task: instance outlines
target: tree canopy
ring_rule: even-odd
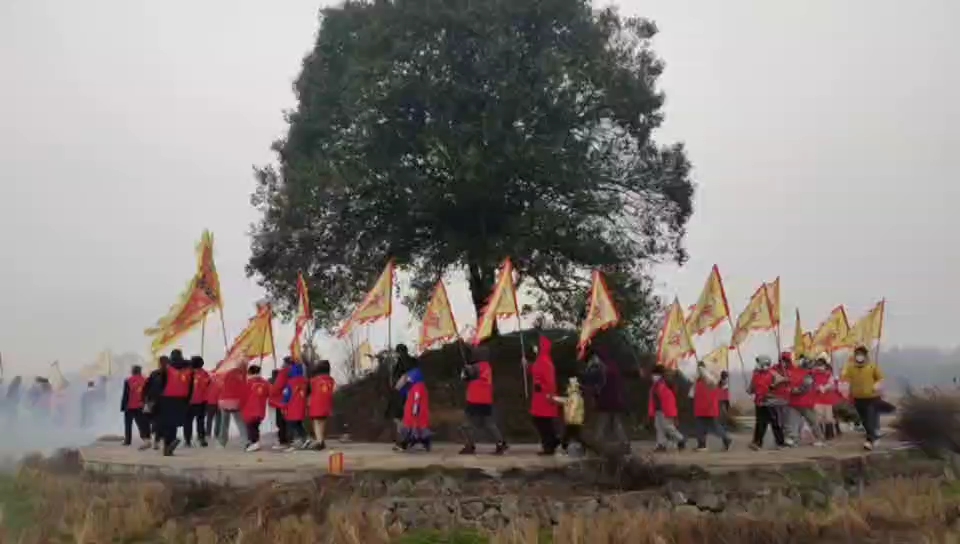
[[[621,17],[614,9],[594,10],[587,0],[382,0],[350,2],[322,11],[320,31],[295,83],[298,106],[286,115],[290,130],[274,147],[277,163],[256,168],[257,188],[251,201],[263,215],[252,231],[252,255],[247,268],[284,312],[296,305],[296,272],[305,273],[318,325],[329,327],[343,320],[390,257],[411,274],[411,307],[421,311],[434,283],[447,272],[464,270],[478,313],[492,288],[498,264],[507,256],[512,257],[523,288],[536,294],[541,309],[561,322],[576,323],[582,315],[591,267],[603,270],[621,311],[639,339],[650,340],[659,301],[652,295],[651,263],[686,259],[682,241],[692,208],[691,168],[682,144],[660,146],[651,136],[663,119],[664,94],[655,86],[664,66],[650,46],[657,27],[646,19]]]

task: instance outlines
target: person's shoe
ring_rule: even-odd
[[[425,438],[422,442],[423,445],[426,452],[430,452],[432,449],[432,439],[430,438]]]
[[[699,446],[701,447],[697,447],[694,451],[700,453],[704,453],[709,451],[709,449],[705,446]]]
[[[313,442],[309,439],[305,439],[302,443],[300,447],[300,449],[309,449],[313,446]]]
[[[184,444],[184,447],[188,448],[192,448],[192,442],[188,441],[187,440]]]
[[[685,451],[686,447],[686,440],[682,440],[677,443],[677,447],[678,451]]]
[[[249,453],[256,452],[260,451],[261,447],[259,443],[252,443],[245,448],[245,451]]]
[[[476,449],[474,445],[466,445],[458,452],[460,456],[461,455],[472,455],[476,453]]]
[[[666,446],[661,444],[657,444],[654,449],[655,454],[656,453],[663,453],[667,451],[667,447]]]
[[[822,448],[826,446],[826,444],[822,441],[818,441],[820,440],[813,442],[813,446],[818,448]]]
[[[874,443],[870,441],[865,441],[863,445],[863,449],[867,451],[872,451],[874,448]]]
[[[181,440],[177,439],[173,439],[175,440],[171,443],[170,449],[171,453],[177,449],[181,443]]]
[[[723,451],[729,451],[731,448],[733,441],[732,439],[728,438],[727,438],[723,440]]]
[[[158,441],[154,441],[153,445],[153,449],[155,450],[159,450],[160,448],[160,442]]]
[[[751,443],[749,446],[749,448],[753,451],[759,451],[761,450],[761,446],[755,443]]]
[[[394,444],[393,449],[394,452],[399,453],[405,452],[408,450],[409,446],[406,442],[399,442]]]
[[[321,440],[319,443],[315,445],[314,449],[317,451],[322,451],[326,449],[326,446],[325,441]]]
[[[121,444],[122,446],[126,447],[131,445],[131,442],[129,441],[122,441]]]
[[[205,439],[201,439],[199,442],[199,444],[202,448],[206,448],[208,447],[208,443]]]
[[[784,447],[791,448],[795,447],[796,446],[796,442],[792,439],[789,438],[784,440]]]
[[[509,448],[508,444],[505,442],[501,442],[497,444],[493,453],[495,455],[503,455]]]

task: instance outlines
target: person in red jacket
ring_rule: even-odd
[[[552,400],[557,393],[555,369],[551,354],[552,344],[548,338],[541,334],[538,341],[539,347],[535,350],[531,349],[523,361],[525,368],[529,360],[535,358],[533,364],[529,365],[528,369],[531,376],[533,391],[531,398],[530,411],[534,425],[540,437],[542,449],[539,455],[554,455],[559,444],[555,427],[555,421],[559,414],[559,406]]]
[[[157,386],[160,390],[158,401],[161,406],[159,410],[164,447],[163,456],[172,456],[180,442],[177,438],[177,429],[187,423],[187,411],[192,390],[192,369],[189,362],[184,359],[182,353],[179,349],[175,349],[171,353],[165,372],[161,375]]]
[[[486,430],[490,437],[496,443],[494,454],[501,455],[509,448],[495,422],[493,415],[493,375],[492,368],[489,362],[490,356],[489,346],[481,345],[474,348],[470,363],[463,368],[460,376],[467,382],[465,415],[468,421],[460,428],[465,438],[465,444],[459,453],[466,455],[476,453],[476,432],[482,429]]]
[[[328,418],[332,415],[333,397],[336,387],[334,379],[330,376],[331,366],[328,360],[320,360],[315,366],[309,385],[309,399],[308,406],[315,437],[319,444],[314,448],[319,451],[325,449],[325,425]]]
[[[829,361],[830,357],[825,353],[821,353],[817,357],[811,372],[816,393],[816,402],[815,409],[820,429],[825,440],[829,441],[836,437],[836,422],[833,411],[835,405],[841,402],[842,398],[837,387],[837,381],[834,376],[833,369]]]
[[[278,380],[280,371],[274,368],[268,381],[271,385],[271,393],[268,402],[268,406],[273,410],[275,423],[277,431],[277,443],[272,446],[273,450],[280,451],[287,450],[290,446],[290,441],[285,420],[283,416],[283,389],[274,387]]]
[[[677,403],[675,394],[665,379],[665,366],[657,364],[654,368],[652,374],[652,385],[648,395],[648,415],[653,421],[656,434],[656,443],[655,452],[666,452],[668,443],[675,443],[679,451],[685,449],[685,439],[676,426],[675,422],[678,417]]]
[[[284,404],[283,409],[283,414],[291,442],[291,446],[286,450],[289,452],[310,447],[310,443],[304,427],[303,422],[306,416],[308,384],[303,365],[289,357],[285,357],[283,367],[278,374],[277,380],[271,387],[271,396],[275,395],[277,391],[282,391]]]
[[[409,363],[407,374],[408,378],[403,385],[408,387],[404,403],[404,408],[400,441],[396,449],[402,451],[406,451],[416,444],[422,444],[425,450],[429,452],[431,448],[432,435],[429,427],[430,423],[430,414],[429,395],[421,372],[416,371],[419,363],[414,357]]]
[[[708,451],[706,439],[708,434],[714,434],[722,439],[724,451],[730,450],[732,440],[719,420],[720,416],[718,378],[707,369],[703,361],[699,361],[697,367],[697,378],[691,390],[697,427],[697,440],[698,446],[697,451],[702,452]]]
[[[248,440],[245,435],[246,427],[240,413],[240,406],[246,391],[246,375],[243,368],[234,368],[222,373],[220,394],[218,405],[220,417],[220,432],[217,439],[222,447],[226,447],[229,437],[231,419],[235,423],[243,440]]]
[[[146,380],[142,374],[142,369],[140,365],[134,365],[131,369],[131,375],[124,383],[121,402],[121,409],[124,415],[124,435],[123,446],[130,446],[132,439],[132,427],[135,422],[143,443],[139,449],[144,450],[149,449],[151,444],[150,425],[144,413]]]
[[[810,362],[804,359],[800,365],[791,368],[788,375],[790,390],[789,406],[791,419],[787,429],[788,437],[786,441],[787,445],[792,447],[799,444],[804,421],[809,427],[815,439],[814,446],[820,447],[824,446],[823,437],[818,424],[815,407],[818,395],[810,369]]]
[[[773,403],[773,393],[774,373],[771,367],[773,362],[769,356],[761,355],[756,358],[756,364],[746,393],[754,395],[755,405],[755,419],[753,440],[750,446],[752,450],[761,450],[768,427],[772,429],[776,445],[781,448],[786,444],[777,408]]]
[[[260,376],[261,369],[258,365],[252,364],[248,367],[244,398],[241,403],[241,414],[246,427],[246,434],[248,443],[244,451],[255,452],[260,450],[260,426],[266,415],[266,406],[270,391],[270,384]]]
[[[205,436],[212,438],[220,437],[220,423],[219,403],[222,377],[214,374],[210,374],[210,380],[207,389],[205,401]]]
[[[206,399],[211,380],[208,372],[203,369],[204,362],[201,356],[195,356],[190,359],[193,370],[193,385],[188,412],[188,419],[184,429],[184,441],[186,447],[192,447],[193,428],[195,424],[200,446],[207,448],[205,419],[206,409]]]

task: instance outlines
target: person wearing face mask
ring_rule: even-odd
[[[785,447],[785,439],[773,393],[774,375],[771,357],[764,355],[756,357],[756,365],[747,392],[755,397],[755,420],[753,441],[750,446],[754,451],[762,449],[764,440],[768,427],[772,429],[776,446]]]
[[[719,397],[718,378],[708,369],[703,361],[699,361],[697,365],[697,378],[690,392],[693,401],[697,435],[697,452],[707,452],[707,434],[713,434],[721,438],[724,451],[729,451],[732,441],[724,427],[719,420]]]
[[[677,429],[675,422],[678,417],[678,411],[675,393],[664,379],[665,368],[659,364],[654,367],[652,374],[652,385],[648,397],[648,416],[653,419],[656,436],[655,452],[666,452],[668,443],[675,443],[677,447],[681,451],[685,449],[685,438]]]
[[[844,368],[841,379],[849,384],[850,396],[853,400],[854,406],[860,419],[866,434],[866,440],[863,446],[865,450],[872,450],[878,437],[879,417],[878,419],[877,405],[880,399],[879,393],[884,379],[884,374],[876,363],[869,360],[867,347],[861,345],[855,348],[852,364],[848,362]]]

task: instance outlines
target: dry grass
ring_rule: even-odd
[[[913,442],[929,453],[939,455],[947,452],[960,453],[960,395],[954,391],[942,391],[933,390],[920,393],[908,392],[900,401],[900,407],[895,427],[903,439]]]
[[[960,487],[939,478],[923,477],[886,479],[869,486],[863,496],[817,511],[765,504],[750,513],[716,515],[659,510],[615,511],[586,516],[567,515],[554,527],[541,527],[531,520],[519,521],[492,532],[479,532],[472,527],[452,528],[452,533],[405,532],[399,527],[386,527],[375,509],[344,489],[319,488],[307,484],[232,490],[155,480],[111,479],[81,473],[66,460],[60,459],[55,463],[31,461],[12,479],[19,493],[31,499],[33,521],[15,537],[10,535],[0,541],[27,544],[57,542],[96,544],[112,542],[155,542],[209,544],[335,543],[340,544],[377,544],[400,541],[407,544],[492,542],[503,544],[601,544],[605,543],[660,544],[858,542],[960,542],[957,531],[960,515]]]

